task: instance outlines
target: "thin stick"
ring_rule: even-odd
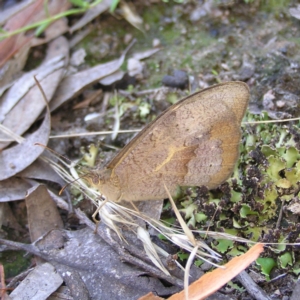
[[[247,124],[257,124],[274,123],[280,123],[294,121],[300,120],[300,118],[291,118],[289,119],[277,120],[273,120],[257,121],[253,121],[247,122],[249,121],[243,122],[242,121],[242,125]]]
[[[71,134],[57,135],[48,137],[51,139],[60,138],[65,138],[76,137],[85,136],[102,135],[109,135],[115,132],[113,131],[99,131],[97,132],[89,132],[81,133]],[[142,130],[140,129],[133,129],[131,130],[121,130],[115,131],[119,134],[120,133],[134,133],[139,132]]]

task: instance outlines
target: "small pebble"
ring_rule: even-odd
[[[159,39],[155,38],[154,38],[152,42],[152,46],[155,48],[160,46],[161,44]]]

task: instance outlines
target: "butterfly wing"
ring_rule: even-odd
[[[244,82],[230,82],[210,87],[185,98],[169,108],[135,137],[107,166],[110,176],[107,185],[118,185],[120,199],[110,199],[116,201],[122,199],[130,201],[141,200],[154,200],[168,197],[164,187],[164,182],[171,193],[175,194],[178,186],[196,186],[205,185],[209,188],[214,188],[228,178],[232,172],[239,154],[238,149],[241,135],[240,130],[241,122],[248,104],[249,96],[249,88]]]

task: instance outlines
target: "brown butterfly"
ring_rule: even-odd
[[[125,200],[130,201],[163,199],[168,197],[164,186],[164,182],[172,195],[176,195],[178,186],[197,186],[204,185],[211,189],[216,187],[227,179],[232,172],[239,155],[239,145],[241,134],[240,130],[241,122],[247,107],[249,99],[249,88],[244,82],[226,82],[205,89],[183,99],[170,107],[155,120],[149,124],[120,151],[102,171],[91,171],[87,178],[89,182],[111,201]]]

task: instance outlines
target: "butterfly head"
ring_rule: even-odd
[[[112,171],[109,169],[105,169],[101,170],[93,170],[89,171],[85,178],[89,185],[94,189],[99,192],[111,201],[117,202],[120,198],[121,193],[118,180],[117,182],[112,175]]]

